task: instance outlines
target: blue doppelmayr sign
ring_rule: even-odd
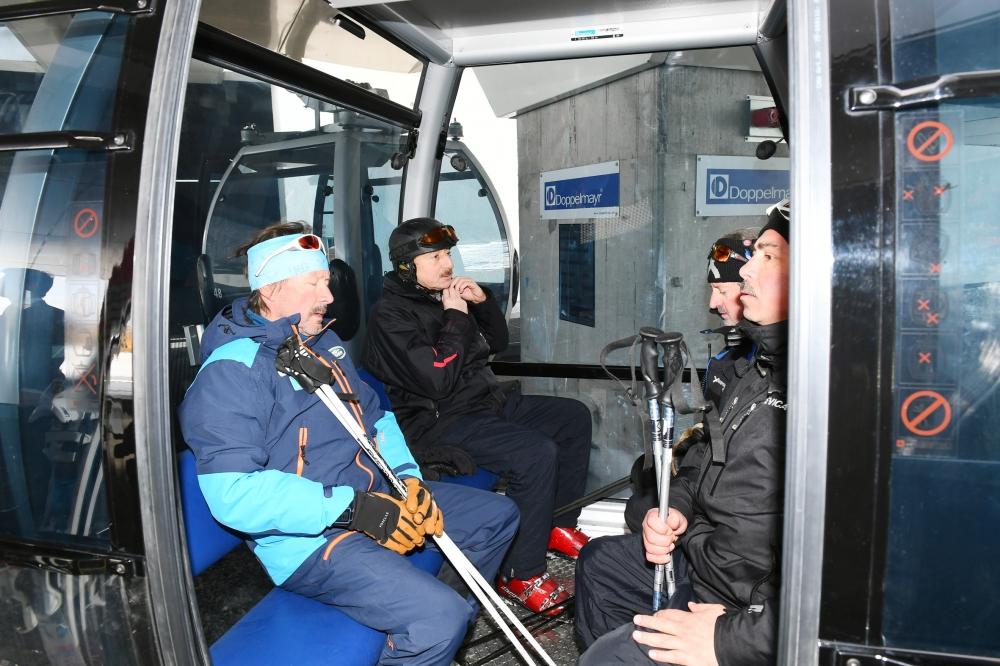
[[[698,178],[696,190],[696,214],[702,216],[760,215],[768,207],[789,196],[790,177],[787,158],[772,158],[765,162],[752,157],[722,156],[698,156]]]
[[[580,219],[618,216],[620,199],[620,178],[618,161],[598,164],[541,173],[540,178],[541,204],[540,219]]]
[[[732,205],[763,204],[770,205],[783,199],[788,195],[789,183],[789,172],[773,170],[727,169],[707,169],[708,185],[705,204]]]

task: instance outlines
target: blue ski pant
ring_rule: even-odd
[[[433,575],[411,565],[407,558],[384,548],[363,533],[350,533],[336,544],[325,558],[327,547],[317,550],[281,585],[285,589],[337,607],[357,622],[387,634],[387,640],[378,664],[405,664],[409,666],[448,666],[476,615],[476,605]],[[497,494],[454,484],[427,482],[444,516],[446,532],[488,582],[492,583],[518,525],[517,509],[511,501]],[[437,548],[432,539],[427,539],[424,548]]]

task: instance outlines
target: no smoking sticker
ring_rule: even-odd
[[[82,208],[74,217],[73,224],[74,232],[80,239],[88,239],[94,236],[98,231],[100,227],[100,218],[97,212],[91,208]]]
[[[922,162],[937,162],[947,156],[954,146],[954,136],[950,128],[942,122],[933,120],[928,120],[916,124],[907,135],[907,148],[911,156]]]
[[[943,394],[933,390],[919,390],[903,394],[899,412],[900,422],[904,432],[909,436],[928,437],[940,436],[947,431],[952,421],[952,408],[949,400]]]

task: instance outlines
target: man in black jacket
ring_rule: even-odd
[[[784,202],[770,211],[768,221],[756,242],[753,258],[740,269],[744,320],[739,326],[757,346],[752,359],[737,361],[734,376],[721,397],[722,442],[707,442],[690,452],[671,487],[669,513],[665,524],[653,508],[647,513],[641,534],[595,540],[587,549],[597,552],[581,561],[594,569],[580,575],[604,582],[599,602],[577,605],[577,627],[581,640],[590,647],[579,662],[580,666],[667,663],[689,666],[769,665],[775,662],[778,616],[786,403],[789,228],[789,206]],[[665,610],[646,616],[652,596],[653,565],[666,562],[671,553],[678,576],[677,590]],[[673,550],[678,538],[681,548]]]
[[[508,479],[507,494],[521,512],[520,529],[501,568],[498,590],[534,611],[556,612],[570,595],[546,574],[546,549],[551,548],[575,558],[588,538],[575,528],[579,510],[553,518],[554,508],[574,501],[584,494],[591,442],[591,414],[583,404],[572,399],[504,392],[488,365],[489,356],[507,347],[508,333],[504,317],[492,294],[467,277],[454,277],[450,251],[459,239],[452,228],[430,218],[414,218],[397,227],[390,236],[389,249],[394,271],[385,275],[383,295],[370,314],[365,367],[384,383],[394,411],[418,462],[449,459],[461,464],[466,453],[474,463]]]
[[[712,332],[724,335],[725,344],[722,350],[708,359],[702,389],[705,397],[711,403],[718,414],[722,393],[735,376],[735,363],[742,358],[751,359],[754,345],[737,326],[742,319],[743,308],[740,297],[742,279],[738,273],[752,255],[752,246],[759,232],[758,228],[746,228],[724,235],[713,243],[708,256],[707,279],[710,290],[709,309],[722,319],[723,326]],[[657,505],[658,495],[653,467],[645,468],[644,457],[640,456],[633,466],[631,473],[632,495],[626,504],[625,521],[630,531],[639,532],[648,509]],[[708,435],[701,422],[685,432],[674,447],[675,462],[681,463],[685,451]],[[578,575],[576,579],[577,603],[586,603],[589,592],[586,587],[588,578]],[[580,555],[584,561],[592,551],[585,549]],[[582,560],[577,568],[584,569],[586,565]]]

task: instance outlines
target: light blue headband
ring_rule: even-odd
[[[299,247],[298,242],[305,234],[292,234],[277,237],[254,245],[247,251],[248,265],[248,276],[251,289],[255,291],[262,287],[294,276],[319,270],[328,271],[329,267],[326,252],[321,243],[320,249],[308,250]]]

